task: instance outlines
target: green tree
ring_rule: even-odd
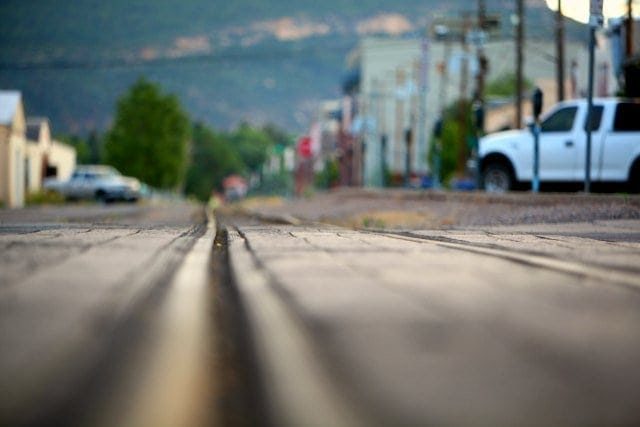
[[[89,134],[86,143],[88,147],[89,151],[89,163],[96,164],[101,163],[103,157],[102,153],[103,149],[103,140],[96,130],[92,130]]]
[[[294,138],[276,125],[272,123],[268,123],[262,127],[262,131],[269,137],[274,144],[285,146],[292,146],[294,143]]]
[[[221,190],[223,178],[231,174],[241,174],[245,172],[245,167],[237,151],[235,151],[232,144],[224,134],[217,134],[203,125],[198,123],[194,125],[189,168],[186,177],[185,192],[205,202],[209,197],[213,189]]]
[[[78,164],[98,164],[102,162],[102,144],[103,140],[96,130],[92,130],[86,138],[76,135],[59,135],[57,138],[76,149],[76,159]]]
[[[275,143],[272,139],[269,134],[260,129],[253,128],[248,123],[242,123],[230,136],[231,141],[238,153],[250,172],[259,172],[267,158],[269,147]]]
[[[104,151],[106,163],[113,165],[125,174],[137,177],[151,186],[168,189],[179,187],[183,182],[187,164],[188,143],[190,136],[190,121],[174,95],[164,94],[159,86],[141,77],[118,102],[113,126],[106,136]]]
[[[91,163],[91,150],[86,140],[79,136],[75,135],[61,135],[57,137],[63,142],[75,148],[76,152],[76,162],[79,164],[87,164]]]
[[[430,142],[430,147],[428,159],[432,169],[435,170],[436,158],[436,152],[440,155],[439,161],[440,181],[446,183],[451,179],[456,172],[460,173],[465,168],[466,162],[470,155],[473,144],[473,139],[477,132],[473,119],[471,107],[471,103],[467,100],[458,100],[450,105],[444,112],[440,138],[433,137]]]
[[[323,188],[325,189],[330,188],[338,184],[340,176],[339,167],[338,161],[334,159],[325,160],[324,169],[315,175],[315,185],[319,188]]]
[[[442,133],[439,142],[439,148],[435,146],[438,141],[435,137],[431,140],[431,147],[429,153],[429,160],[432,170],[435,170],[436,156],[437,149],[439,149],[440,159],[440,179],[442,183],[447,183],[456,170],[458,163],[458,154],[463,140],[461,131],[461,127],[458,121],[453,118],[448,118],[444,120],[442,127]]]

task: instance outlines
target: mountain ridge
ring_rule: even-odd
[[[0,27],[0,87],[23,90],[28,115],[46,115],[52,119],[54,132],[85,133],[93,129],[102,130],[108,128],[116,100],[138,77],[145,76],[178,96],[193,118],[220,128],[229,128],[244,120],[256,123],[273,122],[293,132],[303,131],[308,124],[314,103],[322,99],[340,96],[341,79],[346,71],[345,58],[363,35],[379,33],[399,36],[419,34],[428,22],[427,10],[447,15],[469,2],[408,1],[398,5],[386,0],[366,0],[356,5],[345,0],[333,0],[321,7],[309,0],[297,2],[263,2],[246,0],[230,3],[190,0],[179,3],[172,0],[136,0],[130,8],[126,0],[113,0],[107,4],[93,0],[78,2],[83,7],[55,7],[57,2],[46,0],[19,1],[5,0],[0,7],[0,13],[20,25]],[[527,15],[533,34],[549,37],[543,27],[551,23],[552,14],[541,1],[535,0]],[[489,0],[488,10],[500,10],[505,22],[513,1]],[[569,24],[569,34],[578,34],[582,28]]]

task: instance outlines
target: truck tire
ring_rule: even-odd
[[[492,162],[485,166],[482,172],[482,187],[486,192],[497,193],[503,193],[512,190],[514,185],[514,180],[511,172],[508,167],[501,163]]]
[[[630,171],[627,185],[629,193],[637,194],[640,193],[640,158],[633,163]]]

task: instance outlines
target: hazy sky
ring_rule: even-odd
[[[578,21],[586,23],[589,21],[589,16],[590,0],[562,0],[562,7],[564,15]],[[605,18],[619,17],[626,14],[626,8],[627,0],[604,0],[603,7],[603,11]],[[633,0],[633,7],[634,15],[637,16],[640,11],[640,0]],[[557,10],[557,4],[558,0],[546,0],[547,5],[553,10]]]

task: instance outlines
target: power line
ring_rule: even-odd
[[[564,42],[564,19],[562,13],[562,0],[557,0],[557,5],[558,9],[556,13],[556,72],[557,94],[557,101],[563,101],[565,97],[564,84],[565,79],[564,74],[565,63]]]

